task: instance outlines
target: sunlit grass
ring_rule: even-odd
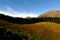
[[[29,39],[34,40],[59,40],[60,38],[60,24],[49,22],[40,22],[32,24],[15,24],[8,22],[0,20],[0,27],[3,27],[7,29],[7,31],[13,31],[11,32],[16,33],[22,36],[23,35],[28,36]]]

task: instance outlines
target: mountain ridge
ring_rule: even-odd
[[[39,17],[60,17],[60,10],[50,10],[38,16]]]

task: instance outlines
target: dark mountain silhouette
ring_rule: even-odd
[[[53,22],[60,23],[59,19],[60,21],[60,17],[45,17],[47,16],[43,17],[41,16],[42,17],[32,18],[28,17],[26,18],[14,17],[2,14],[0,14],[0,20],[2,20],[13,23],[22,24],[30,24],[40,22]]]
[[[0,14],[0,20],[2,20],[14,23],[20,24],[24,24],[35,23],[34,21],[35,17],[34,19],[29,17],[26,18],[14,17],[2,14]]]

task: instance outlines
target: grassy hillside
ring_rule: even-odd
[[[39,22],[39,23],[34,23],[34,24],[13,24],[14,23],[6,22],[6,21],[0,20],[0,29],[2,27],[6,29],[8,29],[6,31],[8,32],[8,31],[10,31],[15,34],[17,33],[19,35],[25,38],[26,37],[27,38],[27,40],[60,40],[60,24],[57,24],[57,23],[52,23],[52,22]],[[24,36],[26,36],[24,37]],[[25,40],[26,40],[26,39]]]

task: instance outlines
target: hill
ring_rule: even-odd
[[[49,11],[50,12],[49,15],[47,17],[45,15],[44,18],[43,17],[37,17],[37,18],[29,18],[28,16],[27,18],[10,17],[12,16],[4,15],[4,14],[0,14],[0,35],[1,35],[0,37],[3,36],[2,39],[6,39],[7,40],[11,39],[11,40],[60,40],[60,24],[57,23],[60,23],[60,17],[52,17],[53,16],[49,17],[50,14],[51,13],[51,16],[52,14],[56,14],[56,10],[55,11],[52,11],[53,12]],[[59,11],[57,10],[57,13],[59,13]],[[16,39],[14,39],[15,37]],[[48,11],[47,14],[48,14]],[[0,40],[1,40],[1,37]],[[11,38],[11,37],[13,37]],[[2,35],[1,34],[2,34]],[[16,35],[16,36],[15,36]],[[7,39],[8,38],[8,39]]]
[[[60,24],[51,22],[40,22],[32,24],[15,24],[1,20],[0,21],[0,29],[2,27],[6,29],[7,32],[10,31],[14,34],[17,34],[21,36],[22,37],[24,38],[21,40],[25,39],[26,40],[60,40]]]
[[[60,10],[51,10],[49,11],[44,13],[38,16],[39,17],[60,17]]]

